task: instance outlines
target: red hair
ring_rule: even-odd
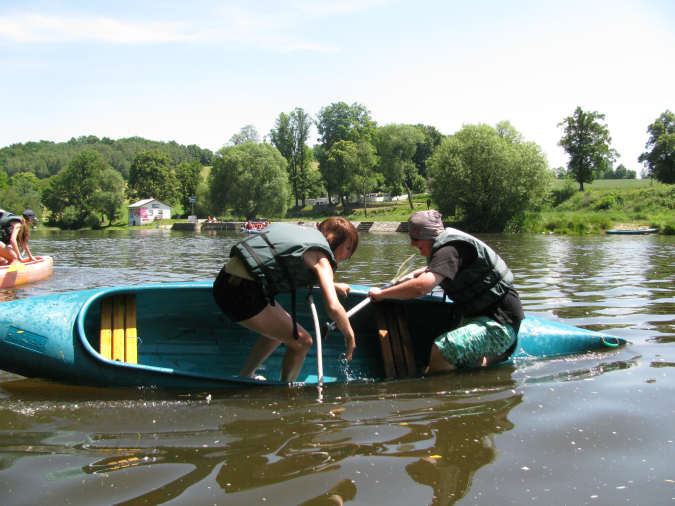
[[[317,228],[324,236],[327,240],[333,253],[341,244],[351,240],[352,245],[351,249],[352,255],[355,253],[358,246],[359,238],[358,232],[352,223],[345,219],[340,217],[331,217],[318,224]]]

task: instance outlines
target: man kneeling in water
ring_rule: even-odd
[[[455,369],[485,366],[507,360],[514,350],[520,323],[525,317],[517,291],[513,287],[513,275],[501,257],[486,244],[473,236],[452,228],[444,229],[440,213],[434,210],[415,212],[408,221],[411,244],[427,259],[427,266],[416,270],[401,279],[399,284],[384,290],[373,288],[367,294],[375,300],[416,298],[431,292],[438,285],[453,302],[453,308],[462,316],[459,325],[436,339],[431,351],[428,372],[450,371]]]

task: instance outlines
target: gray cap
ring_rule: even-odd
[[[444,231],[441,213],[435,210],[428,210],[414,213],[408,220],[408,233],[411,239],[416,240],[421,240],[425,239],[429,240],[433,240]]]
[[[33,219],[34,220],[39,221],[36,217],[34,210],[26,209],[22,214],[23,217],[27,220]]]

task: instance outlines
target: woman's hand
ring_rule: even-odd
[[[351,289],[351,288],[348,284],[342,283],[334,283],[335,289],[339,296],[343,297],[344,298],[348,297],[348,294]]]
[[[352,359],[353,352],[356,346],[355,342],[355,338],[353,334],[347,335],[349,334],[345,333],[345,343],[346,349],[345,353],[347,361]]]
[[[338,299],[338,291],[343,290],[346,296],[347,291],[344,284],[334,282],[332,267],[326,255],[321,252],[314,250],[308,250],[304,256],[306,265],[317,274],[318,282],[320,287],[325,309],[328,314],[335,322],[340,330],[345,335],[346,357],[349,361],[351,359],[355,348],[355,335],[345,311]]]
[[[381,293],[382,292],[379,288],[375,287],[374,287],[369,290],[368,295],[370,297],[374,300],[382,300]]]

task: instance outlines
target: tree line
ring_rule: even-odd
[[[8,177],[21,173],[33,173],[41,180],[57,174],[66,167],[73,157],[85,150],[91,150],[101,153],[109,165],[121,174],[125,181],[129,176],[129,170],[134,157],[137,153],[156,149],[165,153],[170,157],[172,165],[176,166],[182,162],[198,161],[204,165],[210,165],[213,154],[210,150],[201,148],[195,145],[180,145],[174,141],[166,142],[148,140],[140,137],[133,137],[114,140],[107,137],[100,139],[93,135],[70,138],[70,141],[58,143],[42,140],[38,142],[17,143],[0,149],[0,170]]]
[[[356,198],[368,214],[366,195],[379,191],[406,196],[412,210],[412,194],[430,192],[433,203],[445,216],[456,215],[472,231],[500,231],[518,214],[537,208],[550,198],[553,177],[562,175],[578,182],[581,189],[596,178],[632,177],[623,165],[612,166],[619,155],[611,146],[611,138],[602,113],[584,111],[580,106],[559,124],[564,132],[559,144],[571,157],[566,169],[551,170],[539,145],[526,139],[507,120],[496,125],[465,125],[453,135],[443,135],[434,126],[399,124],[377,125],[364,105],[340,102],[321,108],[314,119],[300,107],[278,116],[271,131],[261,139],[253,124],[245,126],[215,153],[200,148],[134,138],[115,141],[88,136],[58,144],[43,141],[10,146],[0,151],[0,206],[19,212],[24,208],[49,209],[52,219],[64,228],[98,225],[107,217],[111,222],[119,216],[125,198],[133,201],[152,197],[190,210],[190,197],[196,197],[195,212],[200,215],[221,215],[229,211],[240,217],[283,216],[290,206],[304,206],[307,198],[326,197],[338,204]],[[644,174],[665,183],[675,183],[675,119],[669,110],[648,127],[649,139],[639,161],[645,165]],[[53,156],[70,157],[63,167],[52,174],[45,163]],[[313,147],[309,147],[310,125],[315,124],[319,135]],[[203,165],[212,165],[207,180],[202,179]],[[126,166],[113,154],[125,153]]]

